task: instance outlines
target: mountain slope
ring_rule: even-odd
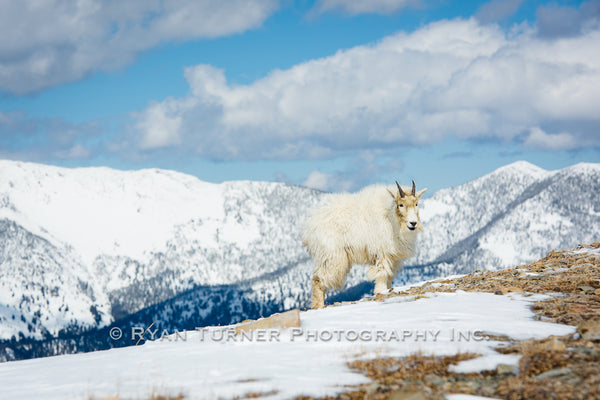
[[[58,334],[59,331],[70,328],[91,328],[107,324],[112,320],[107,296],[73,251],[68,248],[58,248],[48,241],[29,232],[13,222],[5,219],[0,219],[0,337],[5,338],[33,337],[39,339]]]
[[[117,317],[137,311],[150,304],[163,301],[199,285],[226,285],[246,281],[268,273],[279,271],[286,266],[306,259],[306,254],[300,244],[300,227],[307,210],[318,202],[319,192],[282,184],[253,182],[230,182],[222,184],[222,218],[195,218],[186,223],[173,227],[172,236],[167,242],[163,251],[151,253],[145,263],[134,260],[99,257],[95,264],[99,271],[107,270],[106,265],[116,265],[117,271],[104,275],[114,277],[107,285],[113,306]]]
[[[426,231],[421,238],[416,259],[410,265],[451,265],[454,273],[463,273],[481,269],[499,268],[527,262],[542,256],[553,248],[573,247],[577,244],[594,240],[600,237],[600,189],[600,164],[580,164],[558,171],[547,172],[527,163],[519,162],[499,169],[490,174],[455,188],[441,190],[423,203],[422,218]]]
[[[206,183],[188,175],[162,170],[117,171],[106,168],[67,169],[28,163],[0,161],[0,339],[21,338],[42,339],[67,329],[71,332],[90,331],[80,339],[49,343],[43,352],[24,340],[22,357],[111,346],[103,327],[157,324],[168,329],[183,329],[210,324],[226,324],[308,304],[312,264],[301,244],[300,233],[305,214],[326,196],[321,192],[279,183],[253,182],[228,182],[218,185]],[[405,270],[396,278],[396,284],[480,269],[493,269],[532,261],[553,248],[568,248],[600,238],[600,164],[580,164],[558,171],[546,171],[526,162],[516,162],[458,187],[442,190],[420,203],[424,229],[415,258],[407,260]],[[344,291],[330,294],[329,301],[357,298],[372,291],[372,285],[363,283],[366,269],[358,267],[352,271]]]
[[[67,169],[28,163],[0,161],[0,218],[42,242],[49,257],[56,262],[56,279],[52,280],[52,285],[68,287],[72,295],[64,300],[64,306],[72,308],[78,304],[87,304],[86,294],[77,289],[79,280],[93,288],[98,298],[93,304],[102,316],[99,326],[127,316],[151,305],[160,303],[200,286],[237,284],[283,269],[290,264],[305,262],[307,257],[300,244],[300,227],[307,210],[317,203],[322,194],[313,190],[277,183],[253,182],[229,182],[219,185],[204,183],[193,177],[170,171],[151,170],[133,171],[117,171],[105,168]],[[13,235],[4,237],[3,243],[9,255],[14,248],[28,256],[19,258],[7,256],[0,260],[0,274],[6,278],[6,296],[20,297],[29,280],[48,294],[52,289],[36,277],[54,267],[47,262],[36,262],[30,255],[33,248]],[[20,311],[13,313],[8,312],[3,324],[13,326],[0,331],[0,338],[7,339],[20,332],[26,337],[41,337],[19,321]],[[74,320],[62,318],[65,327],[73,323],[82,327],[90,327],[88,314],[73,315]],[[42,295],[37,306],[44,316],[54,313]],[[38,318],[34,321],[50,332],[56,333],[56,329]]]

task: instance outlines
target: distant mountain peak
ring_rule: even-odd
[[[576,164],[566,168],[562,171],[569,171],[579,173],[595,172],[596,173],[600,172],[600,163],[594,163],[582,162],[577,164]]]
[[[526,161],[520,160],[504,166],[499,168],[491,173],[502,173],[506,172],[517,173],[524,173],[524,174],[541,176],[549,173],[550,172],[536,165]]]

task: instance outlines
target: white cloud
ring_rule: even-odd
[[[304,186],[324,191],[328,190],[331,184],[332,175],[324,173],[316,170],[311,172],[302,184]]]
[[[548,134],[538,127],[535,127],[530,130],[530,134],[525,141],[525,145],[531,148],[553,151],[562,150],[570,150],[579,147],[583,147],[582,143],[578,143],[576,139],[571,134],[567,133]]]
[[[139,121],[136,128],[144,133],[140,145],[141,149],[149,149],[172,146],[180,143],[180,129],[182,121],[182,117],[178,111],[182,105],[178,104],[172,108],[173,101],[169,99],[159,104],[154,104],[149,106],[145,112],[144,118]]]
[[[384,176],[390,175],[395,177],[399,177],[404,169],[404,163],[398,159],[398,154],[389,154],[385,151],[361,151],[352,157],[346,167],[340,170],[327,173],[315,170],[310,173],[303,182],[302,185],[320,190],[334,192],[349,192],[357,190],[369,184],[377,183]]]
[[[553,40],[539,39],[533,31],[525,31],[508,36],[495,25],[485,26],[472,19],[436,22],[410,34],[398,33],[371,45],[354,47],[326,58],[309,61],[285,70],[277,70],[249,85],[229,85],[223,71],[207,65],[200,65],[186,69],[185,76],[191,87],[190,96],[154,104],[139,114],[137,140],[141,148],[153,134],[150,129],[142,129],[156,113],[163,112],[178,121],[176,133],[183,149],[191,149],[201,156],[214,159],[298,159],[330,157],[358,150],[391,148],[401,145],[419,145],[436,143],[445,138],[518,140],[533,127],[558,124],[580,142],[600,147],[600,118],[596,105],[600,103],[600,53],[596,50],[600,39],[600,30],[594,30],[572,37]]]
[[[139,52],[150,48],[164,41],[223,36],[244,31],[261,25],[263,21],[275,11],[278,5],[278,0],[231,0],[221,1],[199,0],[157,0],[135,1],[105,0],[22,0],[0,2],[0,89],[20,94],[36,91],[58,84],[79,79],[97,70],[107,70],[125,65],[133,60]]]
[[[356,175],[350,172],[356,169],[351,168],[347,171],[338,171],[331,173],[324,173],[317,170],[312,171],[303,182],[302,185],[311,188],[323,191],[334,192],[350,192],[355,191],[369,184],[374,183],[372,179],[377,179],[375,174],[368,177],[370,179],[365,179],[366,177],[360,174]]]
[[[83,159],[88,158],[91,154],[90,149],[86,147],[79,143],[75,143],[70,149],[66,150],[59,150],[54,153],[54,156],[59,159]]]
[[[389,14],[408,7],[414,7],[420,5],[421,0],[318,0],[314,6],[312,12],[317,13],[322,13],[332,11],[336,11],[352,15],[368,13]]]

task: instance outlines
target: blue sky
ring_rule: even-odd
[[[207,181],[246,180],[284,181],[333,191],[354,190],[371,183],[415,180],[432,191],[457,185],[517,160],[526,160],[547,169],[557,169],[580,162],[600,162],[600,1],[561,1],[493,0],[489,2],[441,0],[333,0],[111,1],[28,1],[0,3],[0,142],[0,158],[69,166],[108,166],[121,169],[166,168],[188,173]]]

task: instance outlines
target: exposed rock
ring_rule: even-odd
[[[568,375],[573,375],[572,369],[567,367],[564,367],[560,368],[556,368],[549,371],[547,371],[536,376],[536,379],[550,379],[567,376]]]
[[[558,338],[554,337],[551,341],[549,347],[550,350],[557,351],[562,351],[566,350],[566,346],[563,341],[559,340]]]
[[[424,377],[426,383],[428,383],[434,385],[441,388],[446,384],[446,379],[437,375],[433,374],[429,374]]]
[[[300,313],[298,309],[294,309],[286,312],[272,315],[269,317],[238,325],[234,328],[236,333],[247,332],[259,329],[281,329],[292,328],[301,326]]]
[[[591,321],[586,321],[580,324],[577,329],[578,333],[581,335],[583,339],[587,340],[596,341],[600,341],[600,320],[589,320]]]
[[[409,389],[407,390],[402,389],[393,392],[388,396],[387,400],[427,400],[427,396],[421,391]]]
[[[515,375],[518,371],[518,367],[514,365],[506,364],[498,364],[496,368],[496,372],[501,375],[506,375],[511,374]]]
[[[503,295],[512,292],[521,293],[525,292],[521,288],[513,286],[509,286],[511,287],[503,287],[495,291],[494,294],[499,295]]]
[[[577,288],[579,289],[585,293],[591,293],[595,291],[595,288],[591,286],[587,285],[581,285]]]

